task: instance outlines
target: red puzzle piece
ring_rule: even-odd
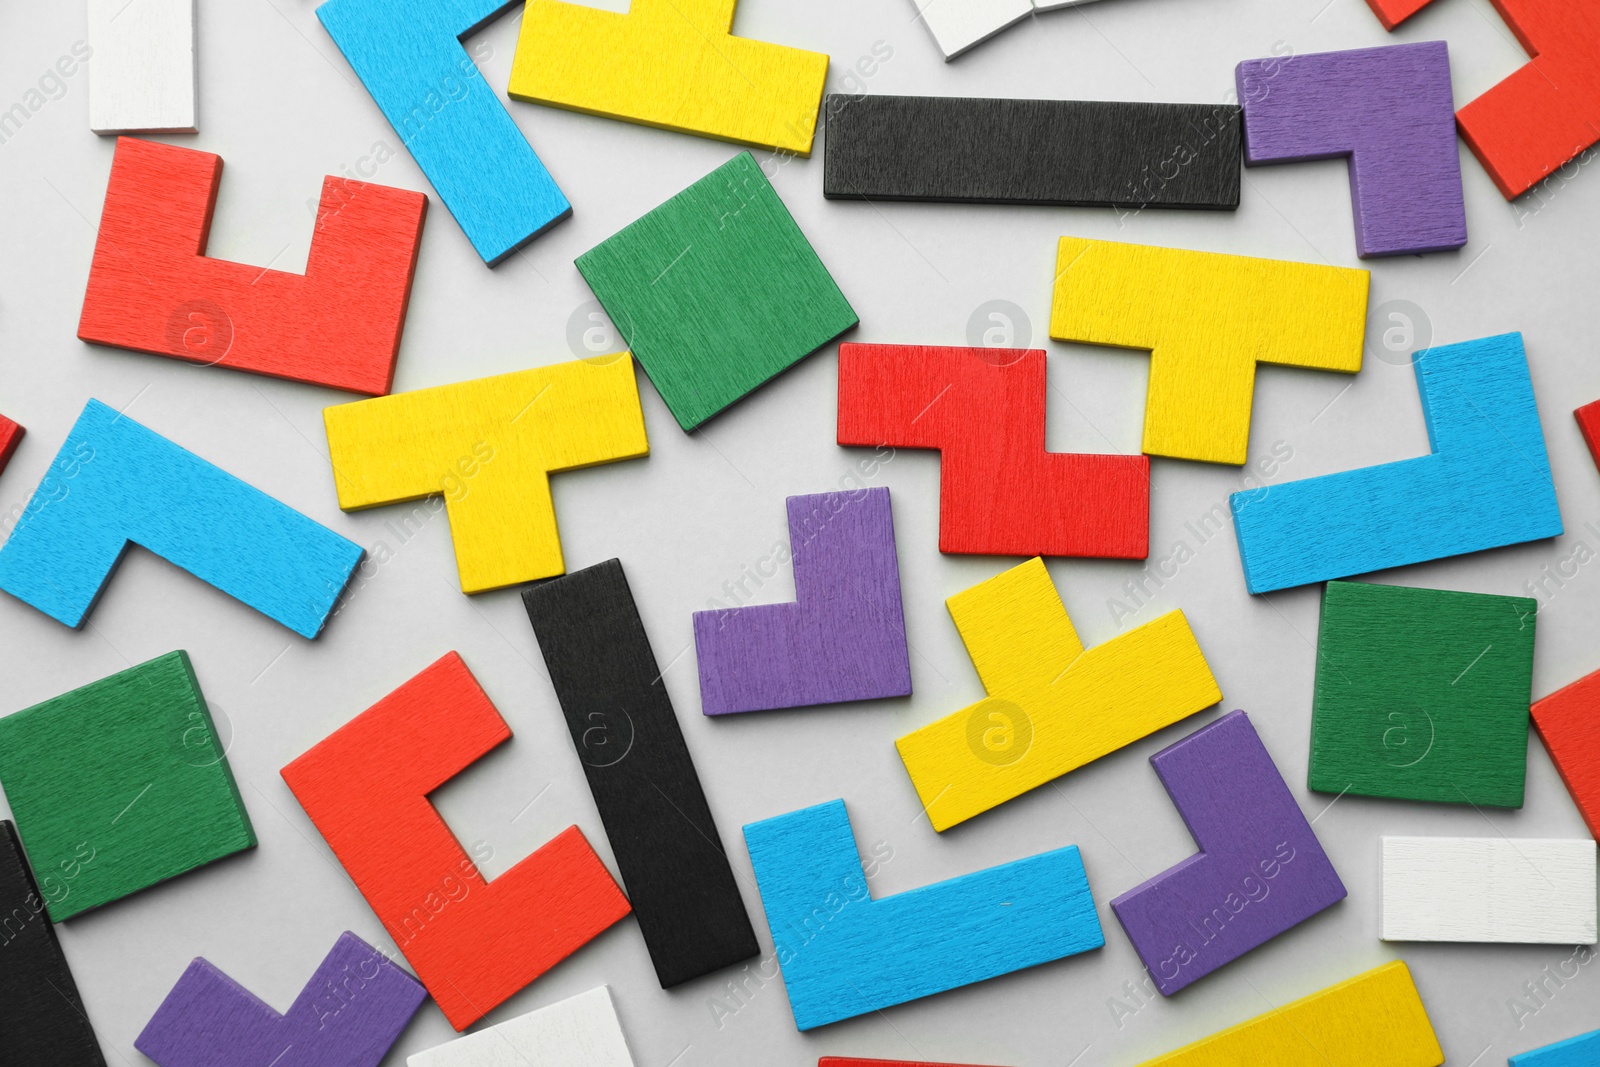
[[[1600,671],[1596,671],[1533,704],[1531,709],[1534,722],[1557,768],[1593,835],[1600,840]]]
[[[281,775],[455,1029],[464,1029],[626,915],[631,907],[577,826],[568,829],[492,881],[485,880],[428,799],[428,795],[512,734],[459,655],[452,651],[284,768]]]
[[[26,430],[20,424],[0,415],[0,473],[3,473],[10,459],[16,450]]]
[[[1508,201],[1520,195],[1600,139],[1600,7],[1591,0],[1491,0],[1532,60],[1456,113],[1460,133]],[[1432,0],[1367,0],[1381,21],[1391,30]]]
[[[1583,436],[1597,465],[1600,466],[1600,399],[1575,410],[1574,415]]]
[[[313,242],[304,276],[205,256],[222,167],[219,155],[125,137],[118,140],[78,332],[81,340],[373,395],[388,393],[409,298],[427,200],[424,194],[328,176],[324,180]]]
[[[1149,457],[1046,452],[1046,353],[1041,350],[850,344],[840,346],[837,442],[842,445],[930,448],[941,451],[940,550],[945,553],[1140,558],[1148,555],[1149,501]]]

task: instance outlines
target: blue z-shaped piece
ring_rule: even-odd
[[[72,628],[80,626],[129,543],[136,543],[306,637],[316,636],[362,555],[361,547],[98,401],[90,400],[0,553],[0,588]]]
[[[1235,493],[1230,499],[1247,587],[1252,595],[1561,535],[1563,528],[1520,332],[1429,349],[1417,355],[1414,364],[1432,455]]]
[[[1589,1033],[1510,1057],[1508,1067],[1593,1067],[1600,1062],[1600,1029]]]
[[[516,4],[518,0],[328,0],[315,13],[482,258],[491,267],[572,211],[571,206],[459,41]]]
[[[1070,846],[877,900],[871,897],[843,800],[837,800],[744,826],[744,832],[797,1028],[802,1031],[1101,947],[1104,939],[1078,848]]]

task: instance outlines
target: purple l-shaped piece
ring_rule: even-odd
[[[1250,165],[1348,156],[1358,253],[1363,258],[1454,249],[1468,242],[1447,44],[1438,41],[1246,61],[1236,67],[1236,88],[1244,110],[1245,160]]]
[[[377,1067],[427,995],[421,984],[353,933],[343,933],[284,1016],[280,1014],[205,960],[197,957],[189,966],[134,1043],[136,1048],[162,1067]]]
[[[788,497],[787,510],[797,601],[696,612],[693,619],[704,714],[711,715],[910,695],[911,682],[889,490],[884,488]]]
[[[1151,757],[1151,763],[1202,851],[1113,900],[1111,906],[1161,993],[1168,996],[1345,898],[1346,890],[1244,711],[1234,711]]]

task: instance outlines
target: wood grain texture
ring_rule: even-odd
[[[1527,598],[1348,582],[1329,582],[1324,592],[1317,648],[1308,786],[1315,791],[1495,807],[1521,808],[1524,796],[1537,601]]]
[[[1385,941],[1409,941],[1572,945],[1597,943],[1597,854],[1594,840],[1541,840],[1524,838],[1396,837],[1382,837],[1381,936]]]
[[[744,826],[744,832],[796,1025],[802,1031],[1104,946],[1104,939],[1078,848],[1068,846],[895,895],[873,900],[860,862],[844,801],[836,800]]]
[[[459,41],[518,4],[515,0],[329,0],[316,9],[316,15],[482,259],[492,267],[570,213],[572,207]]]
[[[1181,104],[872,95],[829,95],[824,165],[824,195],[831,199],[855,199],[1129,207],[1238,208],[1240,191],[1240,108],[1230,104]]]
[[[634,1067],[608,986],[602,986],[410,1056],[406,1067],[601,1067]]]
[[[1231,494],[1230,501],[1247,587],[1251,593],[1262,593],[1561,535],[1562,523],[1520,332],[1428,349],[1415,357],[1414,368],[1431,447],[1431,455]]]
[[[947,62],[1033,14],[1034,8],[1032,0],[912,0],[918,12],[917,18],[924,23]]]
[[[1066,237],[1059,241],[1050,325],[1052,339],[1151,351],[1142,447],[1145,454],[1237,465],[1246,462],[1257,363],[1355,373],[1361,367],[1369,278],[1365,270]]]
[[[1159,991],[1167,997],[1344,899],[1347,891],[1244,711],[1235,711],[1151,757],[1150,761],[1201,851],[1112,900],[1111,905]]]
[[[137,544],[309,639],[319,632],[364,551],[360,547],[97,400],[90,399],[0,553],[0,588],[70,627],[80,627],[129,544]]]
[[[286,1013],[281,1014],[201,957],[190,964],[134,1042],[135,1048],[163,1067],[377,1067],[428,995],[422,985],[374,948],[350,932],[342,933]]]
[[[856,324],[857,317],[754,158],[745,151],[575,260],[579,270],[682,428],[690,431]]]
[[[615,559],[523,590],[523,601],[661,986],[670,988],[759,954],[760,949],[720,836],[620,561]]]
[[[1045,448],[1046,353],[1042,350],[851,344],[840,345],[837,441],[841,445],[931,448],[941,452],[939,549],[946,553],[1104,557],[1142,560],[1148,552],[1150,482],[1148,457],[1050,452]]]
[[[340,507],[348,511],[406,502],[442,493],[451,528],[462,592],[474,593],[561,574],[566,570],[549,483],[550,474],[649,455],[649,448],[633,366],[626,352],[547,366],[325,408],[324,421]]]
[[[195,0],[87,0],[88,43],[92,51],[89,92],[90,128],[99,135],[131,132],[197,133]]]
[[[988,697],[897,739],[896,747],[934,829],[940,832],[1217,703],[1222,695],[1183,612],[1176,610],[1092,649],[1084,649],[1041,559],[1034,558],[948,599],[947,604]]]
[[[1600,467],[1600,399],[1575,409],[1574,414],[1581,433],[1593,459]]]
[[[1145,1063],[1142,1067],[1421,1067],[1440,1067],[1446,1061],[1407,966],[1396,960],[1332,986]]]
[[[452,651],[282,769],[285,782],[450,1022],[458,1031],[466,1028],[629,913],[629,904],[579,828],[573,825],[492,881],[485,879],[427,797],[512,734],[459,655]]]
[[[25,427],[0,414],[0,474],[4,473],[7,465],[19,446],[25,434]]]
[[[1600,1029],[1521,1054],[1510,1056],[1509,1067],[1591,1067],[1600,1061]]]
[[[1363,258],[1448,250],[1466,245],[1467,234],[1447,43],[1429,42],[1249,61],[1238,64],[1235,75],[1238,98],[1245,106],[1245,161],[1250,165],[1348,157],[1358,256]]]
[[[526,7],[512,67],[509,94],[514,98],[651,126],[809,156],[829,60],[827,55],[732,35],[731,28],[738,0],[633,0],[625,14],[561,0],[530,0]]]
[[[78,330],[80,340],[373,395],[389,392],[409,300],[428,197],[423,194],[329,176],[324,181],[314,237],[304,275],[209,258],[206,253],[222,168],[219,155],[124,137],[117,144]]]
[[[1531,708],[1532,719],[1555,765],[1592,834],[1600,840],[1600,671],[1596,671],[1534,703]]]
[[[43,873],[51,920],[62,921],[256,845],[255,835],[186,653],[178,650],[0,719],[0,781],[35,868]]]
[[[0,932],[0,1062],[31,1067],[107,1067],[70,969],[46,912],[47,899],[36,883],[11,820],[0,820],[0,914],[6,917]],[[67,872],[45,871],[46,894],[59,895],[66,884],[60,879]]]
[[[792,603],[759,605],[695,612],[693,622],[703,713],[710,715],[908,696],[912,688],[889,489],[873,488],[786,498],[786,509],[797,599]]]

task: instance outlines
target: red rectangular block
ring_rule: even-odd
[[[1585,820],[1593,836],[1600,840],[1600,671],[1596,671],[1533,704],[1531,710],[1533,721],[1548,750],[1555,765]]]
[[[9,461],[16,450],[26,430],[19,424],[4,416],[0,416],[0,473],[3,473]]]

